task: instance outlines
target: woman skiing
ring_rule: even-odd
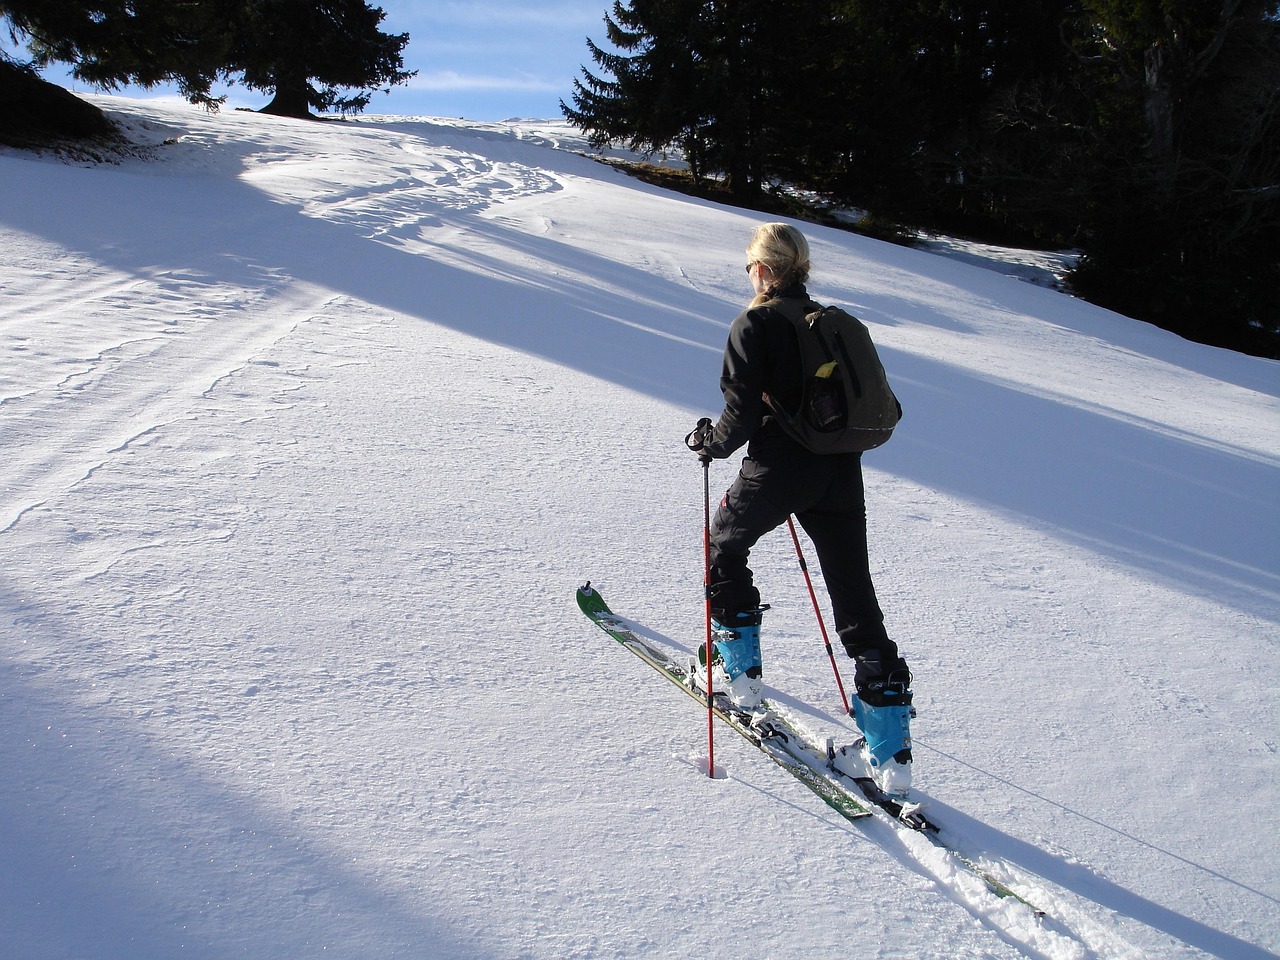
[[[816,454],[784,432],[765,400],[790,411],[798,407],[803,387],[798,333],[787,313],[811,303],[805,287],[810,272],[809,245],[798,229],[785,223],[767,223],[758,227],[747,250],[747,271],[755,296],[730,327],[720,382],[725,407],[714,425],[705,420],[686,437],[686,444],[701,457],[727,458],[746,443],[747,455],[715,515],[710,528],[710,594],[719,684],[740,708],[757,708],[763,689],[759,635],[764,607],[748,564],[749,552],[763,535],[785,523],[792,513],[813,541],[832,604],[836,631],[847,654],[855,660],[854,716],[866,742],[858,751],[883,791],[905,797],[910,784],[910,672],[885,628],[869,570],[861,453]],[[850,757],[847,748],[837,755],[837,762]]]

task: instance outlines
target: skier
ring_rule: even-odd
[[[742,709],[758,708],[763,690],[759,635],[764,607],[748,566],[749,552],[763,535],[785,523],[792,513],[813,541],[832,604],[836,631],[845,651],[855,662],[854,716],[866,743],[851,752],[870,767],[878,786],[892,796],[906,796],[910,783],[910,671],[885,629],[869,569],[861,453],[815,454],[785,433],[767,409],[765,394],[788,410],[796,408],[802,391],[800,352],[795,325],[772,304],[775,299],[808,302],[809,246],[801,232],[787,223],[767,223],[758,227],[747,250],[747,271],[755,297],[731,325],[720,380],[725,406],[714,426],[706,418],[686,438],[686,445],[702,458],[725,459],[747,443],[740,471],[718,508],[710,528],[712,626],[719,687]],[[837,752],[837,764],[850,757],[850,747]]]

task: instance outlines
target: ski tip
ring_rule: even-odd
[[[597,588],[593,587],[590,580],[577,589],[577,604],[581,610],[591,616],[597,616],[601,614],[612,614]]]

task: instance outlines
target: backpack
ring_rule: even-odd
[[[766,394],[764,400],[784,430],[808,450],[820,454],[860,452],[876,448],[888,440],[901,417],[901,407],[891,389],[868,330],[860,320],[836,306],[823,307],[812,301],[805,302],[774,299],[767,304],[788,318],[796,328],[800,349],[803,388],[799,409],[790,412]]]

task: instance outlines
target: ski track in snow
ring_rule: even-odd
[[[1279,366],[1195,345],[991,270],[813,227],[816,296],[849,304],[871,325],[908,410],[899,438],[866,458],[873,568],[890,623],[917,672],[917,785],[954,844],[1049,912],[1044,920],[992,894],[929,843],[877,822],[854,827],[727,733],[715,745],[724,780],[696,775],[707,744],[698,711],[600,638],[573,606],[572,587],[596,578],[617,608],[686,650],[701,631],[701,476],[678,440],[698,416],[718,410],[716,378],[726,328],[745,298],[739,260],[756,217],[649,188],[571,152],[582,145],[564,125],[389,119],[319,125],[102,97],[154,156],[92,168],[0,150],[0,843],[0,942],[16,958],[314,957],[561,958],[674,956],[1262,960],[1280,951],[1277,706]],[[786,534],[762,541],[752,565],[772,604],[764,653],[771,692],[819,735],[850,739]],[[715,488],[728,484],[732,465],[714,465]]]

